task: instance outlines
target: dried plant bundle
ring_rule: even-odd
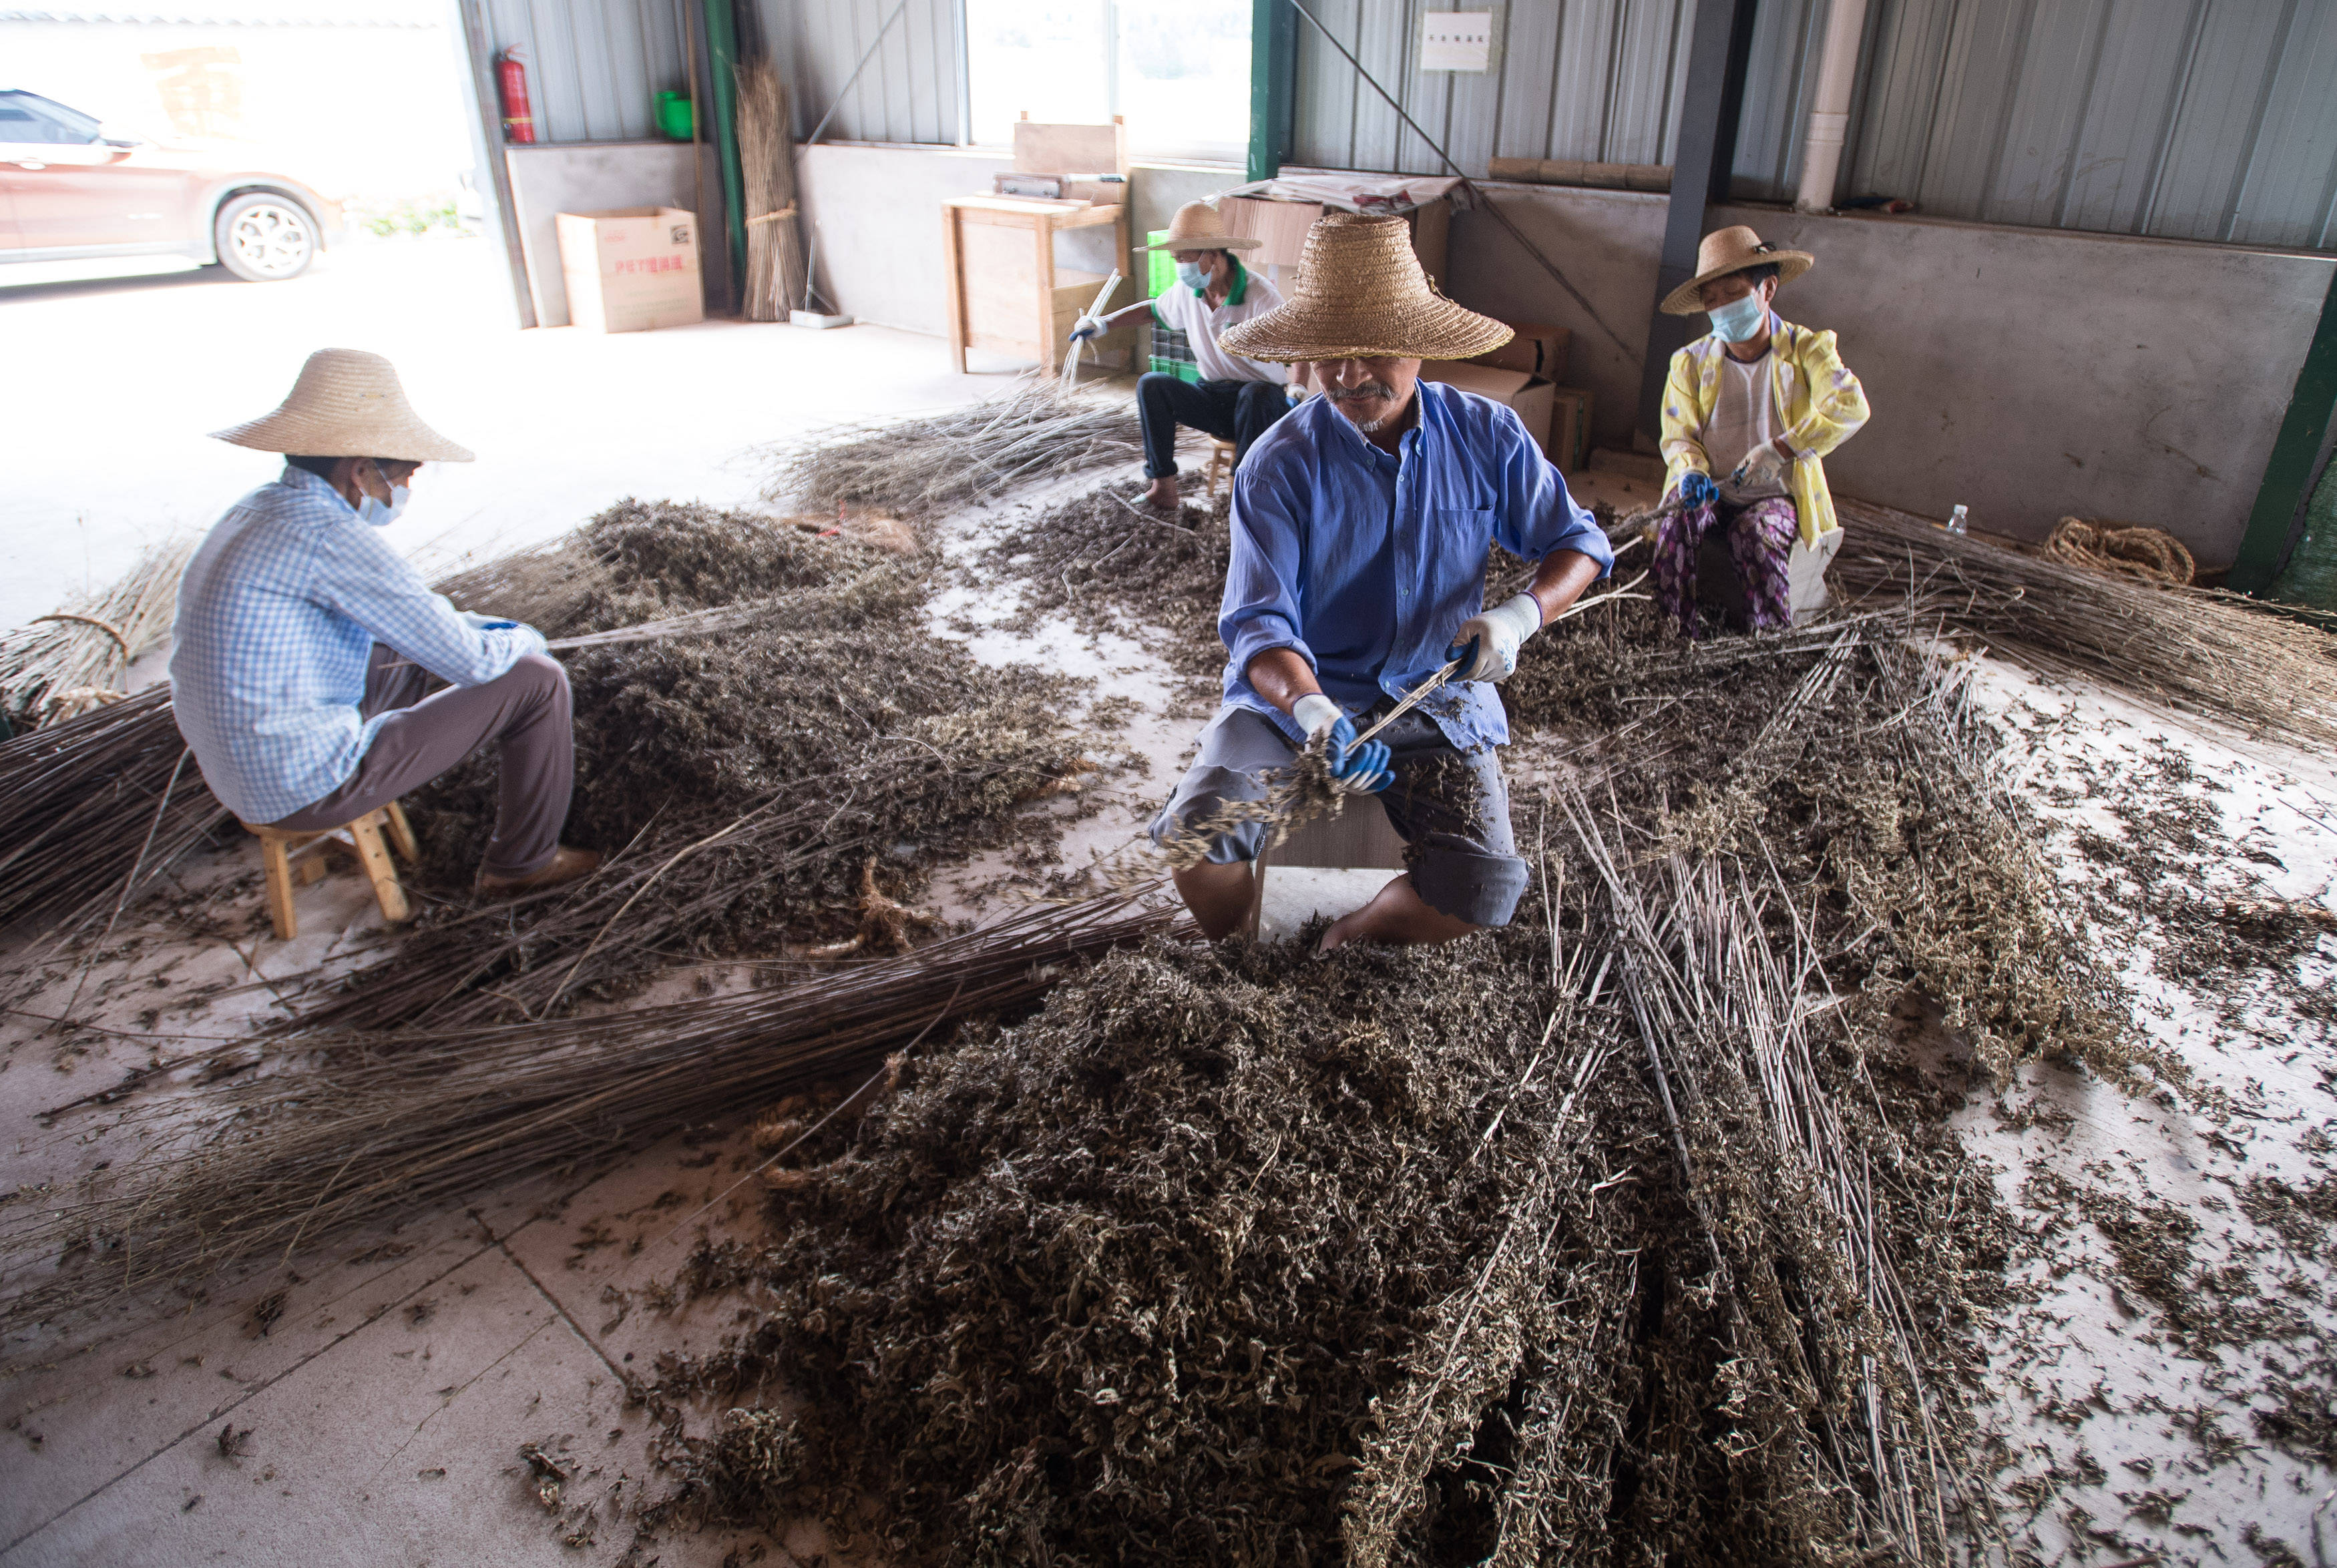
[[[768,60],[753,59],[737,65],[739,159],[747,218],[747,263],[742,292],[742,309],[748,321],[782,322],[803,303],[807,284],[787,95],[783,78]]]
[[[122,686],[132,663],[168,635],[175,614],[178,580],[197,541],[182,539],[145,549],[132,570],[107,588],[0,635],[0,702],[9,724],[21,730],[54,723],[127,696]]]
[[[1839,507],[1848,535],[1827,576],[1841,599],[1870,606],[1921,593],[1945,626],[2040,674],[2092,680],[2166,708],[2276,735],[2319,752],[2337,747],[2337,637],[2230,594],[2161,584],[2018,550],[1979,537],[1952,534],[1924,519],[1870,503],[1844,499]]]
[[[592,1161],[839,1074],[866,1070],[890,1051],[953,1018],[1016,1007],[1044,992],[1071,963],[1167,929],[1168,913],[1116,897],[1073,908],[1028,909],[993,926],[897,958],[840,968],[783,988],[540,1024],[318,1039],[315,1066],[258,1059],[254,1047],[234,1046],[178,1065],[212,1076],[247,1062],[268,1067],[211,1088],[195,1115],[175,1097],[141,1102],[124,1118],[153,1133],[141,1155],[15,1212],[0,1230],[5,1281],[0,1328],[10,1330],[106,1302],[204,1281],[226,1267],[329,1246],[370,1222],[415,1214],[537,1173]]]
[[[773,471],[765,498],[825,515],[846,504],[867,504],[922,524],[972,502],[997,497],[1013,486],[1066,476],[1141,457],[1141,436],[1133,405],[1123,396],[1062,395],[1051,375],[1033,373],[1000,397],[917,418],[844,425],[770,450]]]

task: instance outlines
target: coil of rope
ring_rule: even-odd
[[[2166,586],[2191,586],[2196,579],[2195,560],[2185,547],[2165,530],[2153,527],[2091,521],[2065,515],[2043,546],[2046,556],[2063,562],[2122,574]]]

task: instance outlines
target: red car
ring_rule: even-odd
[[[0,89],[0,262],[181,255],[256,282],[298,278],[343,228],[339,206],[292,177],[221,163],[216,152],[162,145],[134,137],[104,134],[99,120],[29,92]]]

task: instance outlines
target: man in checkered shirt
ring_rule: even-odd
[[[311,355],[287,401],[270,415],[216,433],[221,440],[288,457],[282,475],[240,500],[213,528],[189,563],[180,587],[171,671],[177,723],[213,793],[245,823],[308,833],[337,827],[395,800],[491,744],[500,748],[499,817],[477,881],[482,891],[504,895],[574,881],[597,867],[599,855],[559,844],[572,787],[572,711],[567,677],[533,628],[455,610],[376,531],[403,511],[412,475],[424,461],[470,461],[474,454],[435,433],[412,413],[391,363],[372,354],[327,349]],[[432,676],[448,685],[427,696]]]

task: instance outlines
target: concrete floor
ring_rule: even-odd
[[[699,1226],[744,1234],[752,1229],[747,1145],[734,1133],[681,1129],[666,1144],[596,1177],[535,1183],[298,1261],[293,1274],[254,1273],[78,1355],[36,1340],[0,1348],[0,1564],[616,1563],[633,1540],[617,1505],[665,1485],[650,1466],[643,1412],[624,1407],[621,1378],[663,1351],[706,1347],[730,1325],[727,1301],[661,1315],[644,1293],[672,1277]],[[398,541],[427,561],[551,536],[625,493],[746,502],[758,489],[753,446],[818,423],[982,395],[999,378],[951,376],[937,342],[869,327],[823,335],[724,324],[608,339],[500,326],[476,248],[451,243],[351,250],[318,277],[270,289],[197,280],[0,286],[0,335],[32,346],[49,380],[8,379],[12,484],[0,499],[0,625],[44,610],[83,580],[103,582],[155,531],[205,523],[270,465],[200,433],[271,407],[310,346],[377,346],[398,359],[421,413],[483,458],[431,471]],[[2318,1560],[2337,1476],[2254,1444],[2211,1450],[2176,1428],[2170,1412],[2214,1407],[2234,1434],[2248,1433],[2249,1390],[2161,1347],[2097,1237],[2084,1234],[2048,1268],[2054,1289],[1999,1331],[1990,1420],[2048,1498],[2013,1531],[2034,1562],[2249,1562],[2249,1528]],[[2192,1203],[2219,1247],[2258,1240],[2213,1191],[2269,1169],[2303,1182],[2330,1167],[2327,1047],[2157,978],[2146,933],[2107,932],[2105,951],[2142,999],[2137,1024],[2238,1106],[2236,1115],[2121,1095],[2057,1067],[2034,1066],[2006,1101],[1976,1100],[1959,1125],[2024,1224],[2042,1224],[2020,1182],[2031,1161]],[[132,922],[88,981],[114,1040],[70,1049],[22,1013],[0,1021],[0,1191],[70,1174],[125,1150],[93,1120],[44,1128],[38,1114],[151,1057],[195,1049],[268,1010],[270,982],[337,962],[378,923],[360,884],[341,876],[301,893],[305,935],[287,945],[267,937],[252,855],[199,867],[239,938],[195,939],[157,917]],[[2226,839],[2201,882],[2330,903],[2337,891],[2337,778],[2328,763],[2162,721],[2114,699],[1990,668],[1980,696],[2007,726],[2055,862],[2081,881],[2078,832],[2113,832],[2104,786],[2171,745],[2192,758]],[[1015,618],[972,592],[951,591],[935,613],[976,622],[975,654],[1073,667],[1141,707],[1110,744],[1142,759],[1065,839],[1066,862],[1121,845],[1182,761],[1197,720],[1152,648]],[[1008,867],[992,856],[942,879],[937,902],[979,914]],[[637,1560],[710,1568],[748,1542],[719,1534],[661,1539]],[[540,1443],[576,1472],[548,1509],[519,1450]],[[2160,1526],[2137,1514],[2141,1459],[2176,1497]],[[1578,489],[1628,509],[1653,500],[1652,488],[1603,473]],[[81,981],[69,969],[19,1007],[54,1015]],[[813,1561],[828,1544],[804,1528],[765,1561]],[[995,511],[956,529],[955,553],[1003,519]],[[252,1304],[280,1288],[282,1309],[262,1323]],[[203,1003],[192,992],[213,980],[237,989]]]

